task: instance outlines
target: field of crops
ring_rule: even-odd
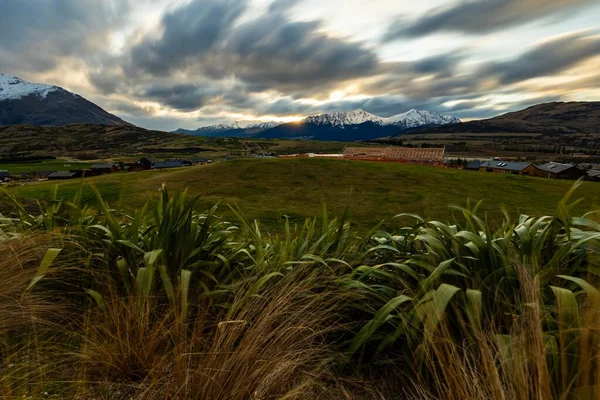
[[[258,399],[275,398],[320,399],[446,399],[597,398],[599,386],[600,324],[600,226],[597,213],[575,213],[576,195],[568,193],[554,204],[554,216],[508,217],[494,228],[485,221],[476,203],[456,211],[454,222],[424,220],[412,215],[399,216],[394,229],[358,233],[343,219],[331,219],[327,212],[296,227],[287,225],[282,235],[268,235],[239,208],[233,208],[234,219],[220,219],[214,208],[199,214],[191,197],[159,190],[156,197],[135,212],[110,207],[93,187],[96,208],[83,205],[81,196],[42,203],[37,210],[26,209],[12,195],[4,194],[13,207],[0,222],[0,392],[8,398],[136,398]]]

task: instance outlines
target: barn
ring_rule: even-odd
[[[488,161],[481,163],[479,170],[482,172],[499,173],[508,174],[512,174],[524,176],[539,176],[539,171],[536,166],[530,163],[522,162],[517,162],[499,161],[493,160],[495,161]]]
[[[546,164],[536,165],[540,172],[540,176],[543,177],[555,179],[571,179],[575,180],[583,177],[586,173],[572,164],[566,164],[551,162]]]
[[[343,153],[343,158],[349,160],[377,161],[400,162],[426,164],[444,164],[445,148],[416,148],[393,146],[389,147],[345,147]]]

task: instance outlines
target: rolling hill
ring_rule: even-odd
[[[79,151],[109,153],[117,151],[125,153],[134,153],[139,151],[148,152],[157,147],[163,148],[189,145],[185,136],[165,132],[148,130],[130,125],[79,125],[57,126],[12,125],[0,128],[0,156],[37,153],[47,155],[57,155]],[[195,140],[196,144],[201,140]]]
[[[600,102],[553,102],[536,105],[517,112],[513,112],[489,119],[411,130],[411,133],[532,133],[557,134],[592,133],[600,133]]]

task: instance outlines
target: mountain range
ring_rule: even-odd
[[[118,117],[107,112],[100,107],[80,96],[57,86],[28,82],[14,76],[4,74],[0,74],[0,126],[24,124],[43,126],[55,126],[77,124],[124,125],[130,125]]]
[[[397,136],[407,132],[414,133],[522,133],[557,134],[600,133],[600,102],[553,102],[536,105],[520,111],[512,112],[489,119],[463,122],[453,117],[429,111],[412,110],[389,117],[382,117],[360,110],[313,115],[297,122],[283,124],[269,121],[241,122],[203,127],[196,130],[179,129],[174,133],[219,137],[223,136],[248,138],[333,140],[338,141],[356,141]],[[80,96],[57,86],[28,82],[11,75],[0,74],[0,126],[12,126],[19,125],[42,126],[90,125],[99,126],[133,126],[127,122]]]
[[[312,115],[298,122],[286,123],[269,122],[251,123],[236,122],[232,124],[207,126],[193,131],[182,129],[173,132],[177,133],[217,137],[220,136],[274,139],[302,139],[348,141],[367,140],[396,135],[408,129],[420,127],[460,123],[459,119],[429,111],[412,110],[389,117],[381,117],[359,109],[348,112],[340,112]]]

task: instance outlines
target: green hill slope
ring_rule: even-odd
[[[377,221],[385,219],[387,228],[396,225],[390,218],[401,213],[416,213],[428,218],[435,218],[446,221],[454,211],[447,205],[465,205],[467,198],[484,201],[483,210],[491,210],[489,216],[494,221],[502,220],[501,206],[514,216],[519,212],[537,216],[553,213],[558,202],[575,182],[463,171],[427,166],[320,159],[270,159],[266,160],[242,160],[181,169],[132,173],[121,173],[89,179],[99,187],[106,200],[112,204],[132,208],[141,207],[149,196],[156,196],[163,182],[171,190],[187,188],[191,194],[202,195],[197,207],[206,208],[220,201],[221,214],[231,217],[232,213],[227,206],[237,204],[252,218],[257,218],[275,229],[282,226],[282,215],[287,215],[293,221],[302,222],[306,217],[320,216],[323,202],[332,214],[340,216],[348,206],[350,219],[361,228],[371,228]],[[600,208],[600,184],[585,181],[576,192],[576,197],[586,197],[575,213]],[[51,199],[56,182],[44,182],[11,189],[20,196]],[[84,200],[92,202],[94,197],[83,179],[59,183],[58,195],[68,199],[84,185]]]

